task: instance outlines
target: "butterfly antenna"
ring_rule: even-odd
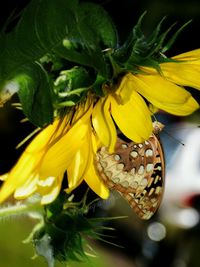
[[[172,139],[174,140],[183,146],[185,146],[185,144],[175,137],[168,132],[164,129],[161,131],[163,132],[167,135]],[[152,115],[153,117],[156,122],[158,122],[158,121],[155,115],[153,113]],[[200,124],[198,127],[200,128]]]
[[[181,140],[175,137],[165,130],[163,130],[164,133],[169,136],[169,137],[177,142],[183,146],[185,146],[185,142],[184,144],[182,141],[179,141]]]

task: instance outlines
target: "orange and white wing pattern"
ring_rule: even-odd
[[[153,133],[148,140],[143,143],[139,143],[139,144],[125,138],[119,134],[115,148],[115,152],[111,154],[108,151],[106,147],[102,147],[97,154],[96,167],[99,174],[109,188],[116,190],[125,198],[138,216],[142,219],[150,219],[158,208],[161,202],[164,189],[165,166],[164,157],[162,146],[158,135],[164,126],[160,122],[155,122]]]

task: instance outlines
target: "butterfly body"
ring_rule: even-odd
[[[163,127],[162,123],[156,122],[154,125],[154,129],[153,133],[148,140],[143,143],[138,144],[130,140],[125,140],[119,136],[117,140],[114,153],[109,154],[106,147],[102,147],[97,154],[97,169],[101,177],[109,188],[116,190],[128,201],[130,205],[139,217],[143,219],[149,219],[155,212],[159,206],[162,198],[164,186],[164,177],[165,171],[163,150],[159,139],[158,134]]]

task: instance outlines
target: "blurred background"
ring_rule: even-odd
[[[134,213],[125,200],[118,195],[113,193],[107,201],[99,203],[95,209],[95,213],[100,216],[115,216],[128,215],[127,219],[116,220],[108,225],[116,229],[110,241],[124,247],[119,248],[103,243],[93,244],[98,255],[95,259],[91,259],[91,264],[76,264],[70,266],[89,266],[106,267],[111,266],[122,267],[200,267],[199,253],[200,247],[200,120],[200,113],[198,112],[188,117],[174,117],[161,112],[156,118],[166,125],[161,137],[166,157],[166,181],[164,198],[160,209],[150,221],[141,221]],[[145,34],[149,34],[163,16],[167,16],[164,26],[168,27],[176,21],[179,27],[192,18],[192,22],[181,34],[172,48],[167,54],[171,56],[200,47],[199,33],[200,29],[200,2],[196,0],[150,0],[137,1],[131,0],[115,1],[110,0],[92,2],[101,3],[112,17],[120,33],[121,43],[127,36],[132,27],[137,21],[140,16],[146,9],[147,13],[144,19],[143,26]],[[36,221],[23,217],[0,220],[0,267],[30,266],[47,266],[43,258],[31,259],[34,254],[33,246],[21,243],[27,237]],[[19,123],[24,117],[22,113],[14,108],[11,103],[18,101],[14,98],[0,109],[0,174],[4,173],[10,169],[16,161],[23,148],[16,150],[15,146],[35,128],[29,123]],[[7,4],[1,2],[0,16],[1,27],[9,15],[15,9],[20,11],[29,1],[16,1],[6,0]],[[197,91],[188,88],[196,98],[200,103],[200,98]]]

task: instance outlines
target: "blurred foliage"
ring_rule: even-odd
[[[25,240],[30,233],[32,229],[33,225],[33,221],[25,218],[14,219],[8,220],[1,222],[0,233],[0,267],[14,267],[18,266],[23,267],[28,267],[26,266],[33,267],[37,266],[40,267],[45,267],[48,265],[43,257],[39,257],[32,259],[34,255],[34,250],[33,245],[29,244],[25,244],[21,241]],[[80,267],[109,267],[111,263],[107,255],[103,252],[97,250],[98,254],[96,258],[91,258],[90,262],[78,264]],[[64,267],[65,265],[58,262],[57,261],[55,267]],[[78,265],[72,262],[69,267],[74,267]],[[102,261],[102,257],[106,257],[104,261]]]

